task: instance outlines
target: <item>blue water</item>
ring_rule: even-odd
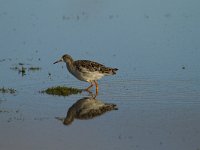
[[[0,0],[0,87],[14,88],[18,91],[14,95],[0,93],[0,132],[0,149],[62,149],[153,149],[169,149],[173,150],[182,149],[200,149],[200,113],[199,109],[200,103],[200,67],[199,63],[200,57],[200,16],[199,1],[195,0],[191,1],[183,0],[166,1],[128,0],[123,1],[117,0],[106,1],[102,0],[63,0],[59,1],[35,0],[24,0],[12,1]],[[60,58],[65,53],[69,54],[75,59],[87,59],[96,61],[111,67],[120,69],[115,76],[106,77],[99,81],[99,94],[98,98],[104,102],[117,104],[119,110],[110,112],[91,120],[76,120],[69,126],[65,126],[54,117],[65,117],[68,109],[74,102],[89,94],[83,93],[66,97],[49,96],[38,92],[54,85],[64,85],[79,88],[86,88],[89,84],[79,81],[69,74],[64,64],[53,65],[53,62]],[[18,63],[23,63],[25,67],[42,67],[39,71],[27,71],[25,76],[10,68],[21,65]]]

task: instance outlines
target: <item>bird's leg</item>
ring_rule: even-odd
[[[90,88],[93,87],[93,83],[91,81],[91,85],[85,89],[85,91],[89,91]]]
[[[96,88],[96,95],[95,98],[98,94],[98,85],[97,81],[94,81]]]

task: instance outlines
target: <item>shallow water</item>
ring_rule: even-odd
[[[186,1],[174,0],[173,4],[169,1],[163,2],[142,0],[108,1],[90,0],[82,1],[78,0],[54,1],[40,0],[34,1],[21,0],[17,1],[0,1],[0,87],[14,88],[18,91],[14,94],[6,94],[0,93],[0,150],[14,149],[18,150],[27,149],[46,149],[50,150],[59,149],[122,149],[175,150],[179,149],[186,150],[200,150],[200,142],[200,67],[199,63],[200,55],[200,45],[199,40],[200,36],[199,1]],[[79,81],[68,73],[64,64],[52,64],[65,53],[72,55],[76,59],[85,59],[94,60],[109,66],[119,68],[117,75],[103,78],[99,83],[99,94],[97,98],[105,103],[113,103],[117,105],[118,110],[108,112],[100,116],[87,120],[76,120],[69,126],[64,125],[57,118],[65,117],[69,108],[78,100],[89,95],[85,92],[79,94],[66,97],[53,96],[40,93],[40,91],[52,86],[62,85],[83,88],[88,87],[88,83]],[[27,69],[25,75],[11,68],[22,65],[18,63],[23,63],[26,68],[32,67],[40,67],[40,70],[32,71]]]

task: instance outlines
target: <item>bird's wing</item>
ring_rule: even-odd
[[[106,67],[105,66],[96,62],[91,61],[87,60],[77,60],[79,61],[75,61],[74,64],[76,68],[80,71],[84,71],[84,70],[92,72],[99,71],[100,71],[102,67]]]
[[[79,61],[74,61],[74,64],[77,69],[82,72],[86,72],[90,71],[88,72],[93,72],[97,71],[104,74],[115,74],[115,72],[114,72],[116,68],[112,69],[114,68],[111,68],[107,67],[102,64],[92,61],[86,60],[77,60]]]

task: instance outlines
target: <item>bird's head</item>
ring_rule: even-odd
[[[71,56],[67,54],[66,54],[61,57],[62,58],[53,63],[55,64],[61,62],[63,62],[68,63],[68,64],[73,62],[73,60]]]

